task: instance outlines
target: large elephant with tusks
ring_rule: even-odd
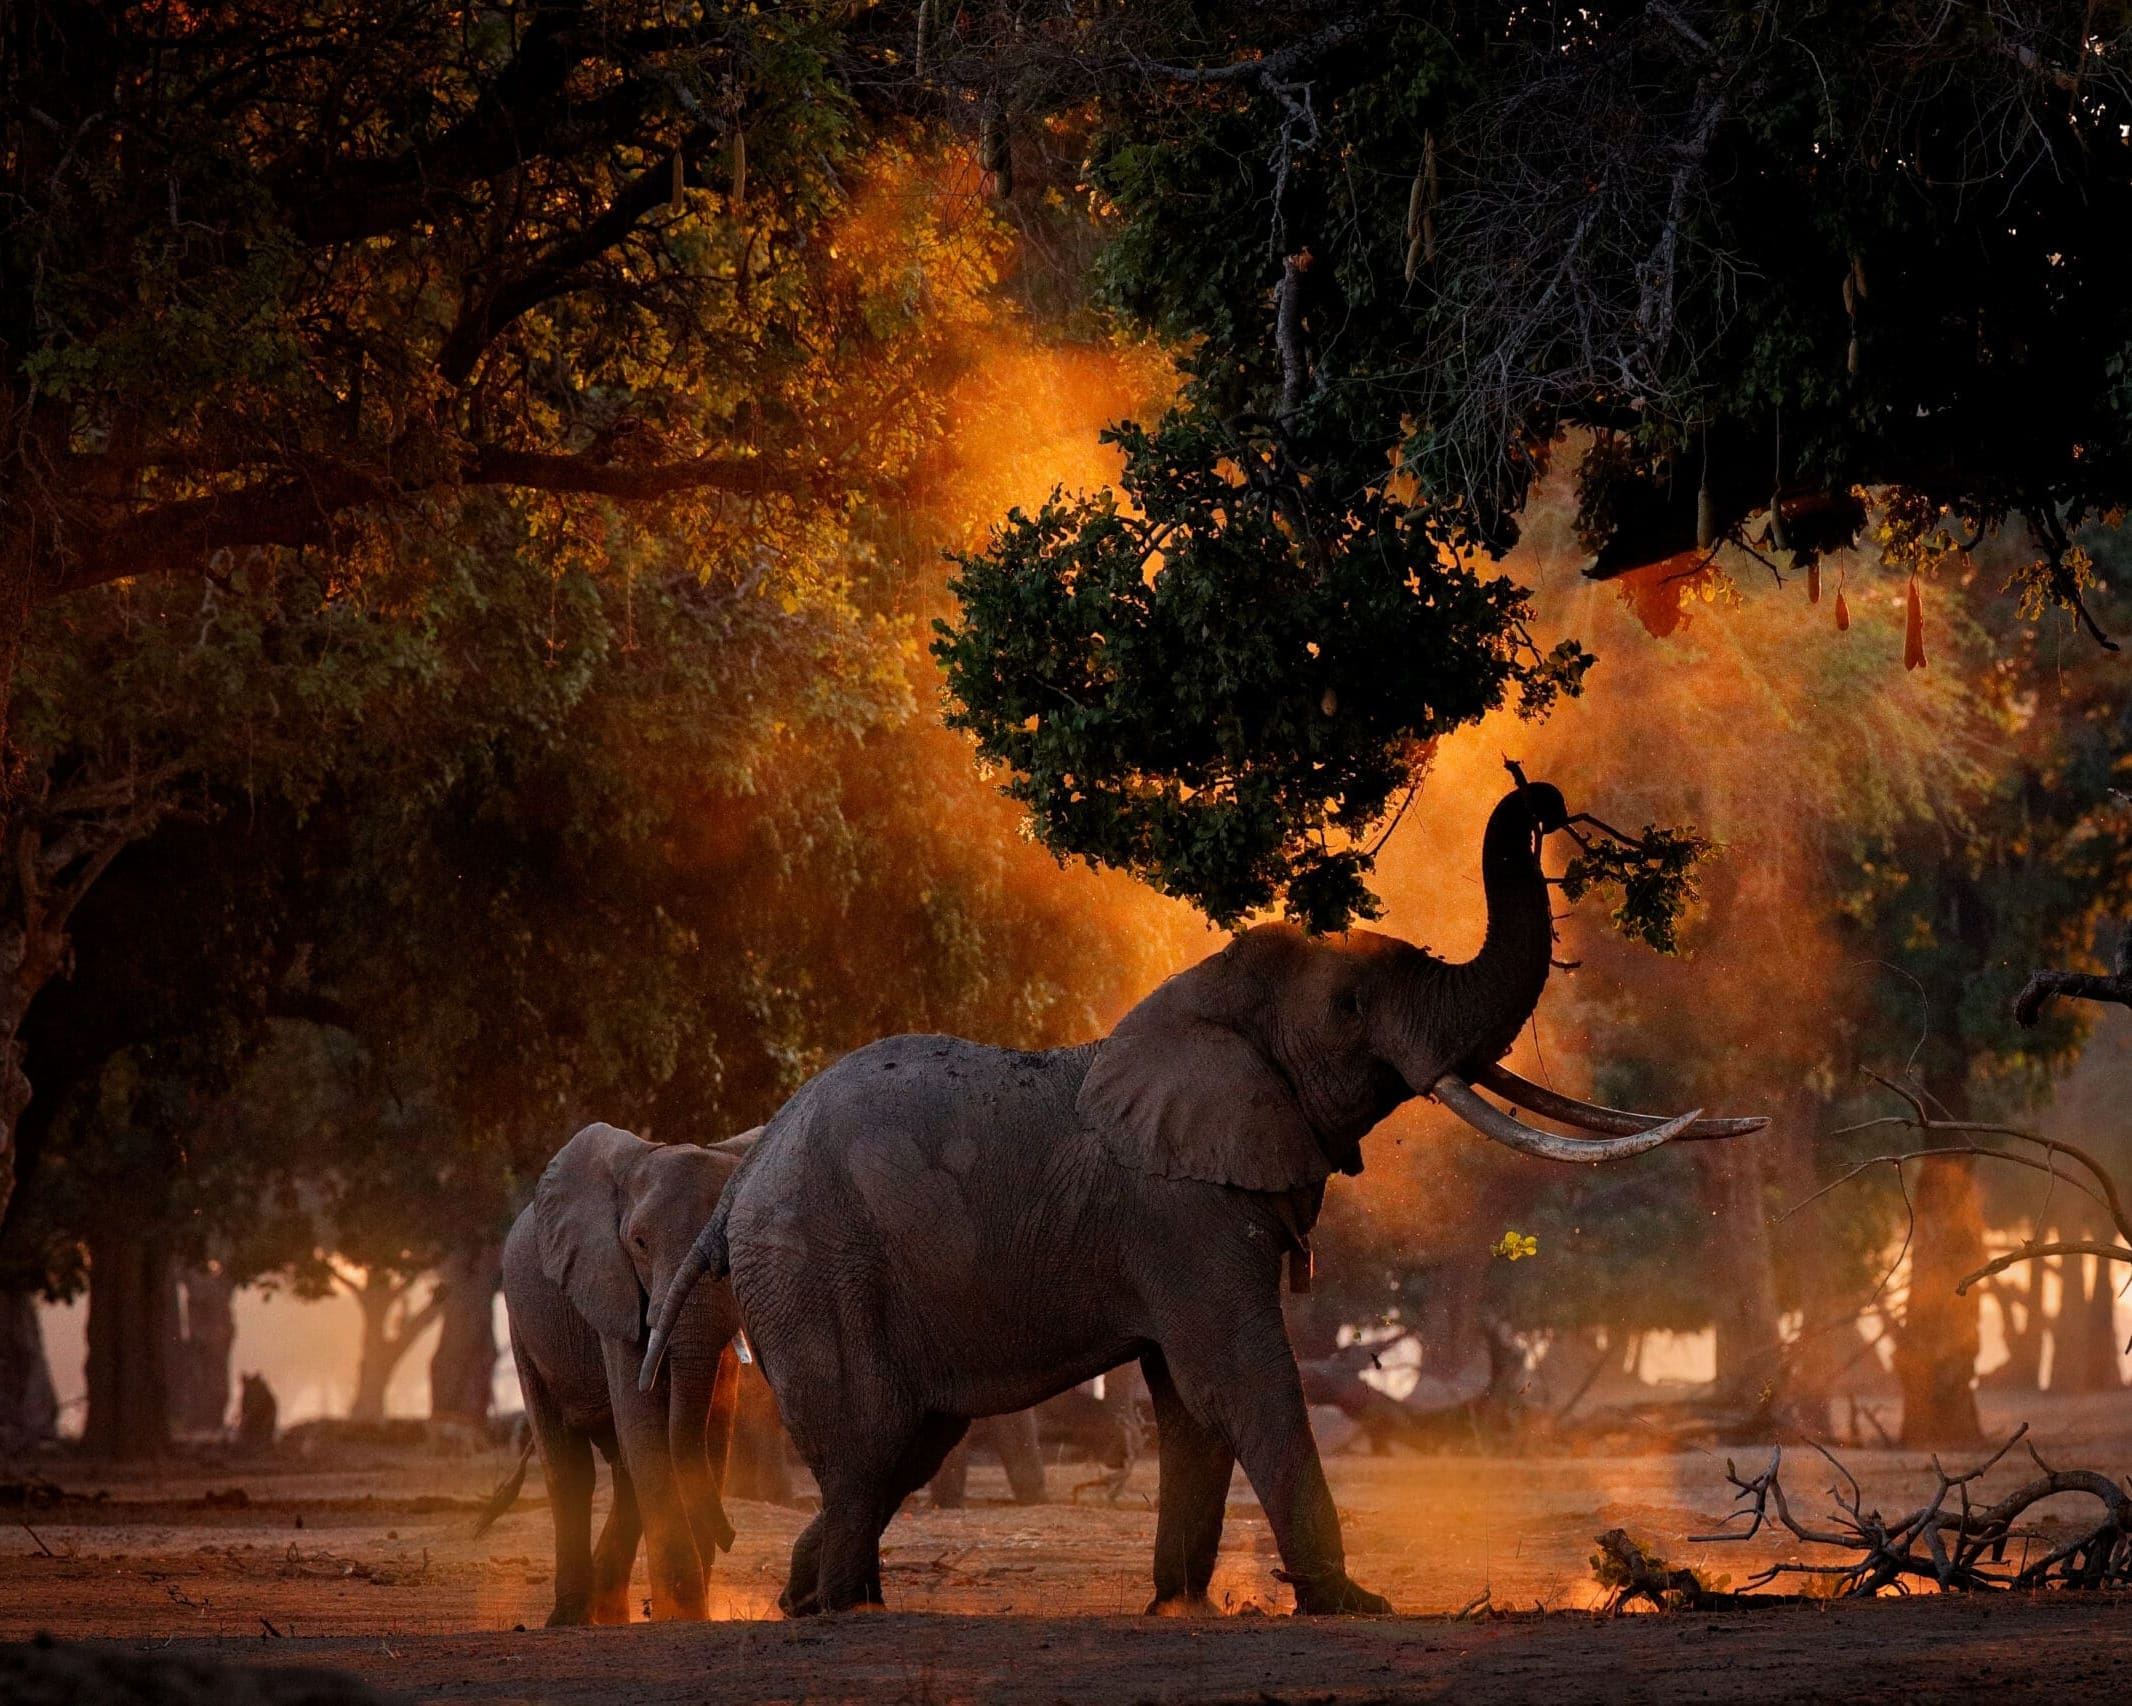
[[[771,1121],[669,1289],[646,1351],[647,1379],[696,1279],[725,1274],[796,1446],[820,1482],[823,1508],[797,1541],[781,1605],[795,1615],[880,1602],[879,1536],[903,1499],[931,1477],[974,1418],[1016,1411],[1134,1358],[1144,1371],[1159,1432],[1160,1494],[1151,1610],[1205,1610],[1233,1466],[1240,1461],[1265,1510],[1301,1613],[1386,1612],[1387,1601],[1352,1581],[1279,1304],[1283,1263],[1303,1261],[1329,1174],[1361,1170],[1360,1139],[1402,1100],[1430,1093],[1495,1140],[1553,1160],[1587,1162],[1635,1155],[1678,1137],[1740,1135],[1764,1123],[1628,1114],[1553,1097],[1498,1067],[1542,993],[1554,946],[1542,838],[1569,823],[1555,787],[1523,784],[1493,811],[1482,850],[1488,933],[1477,957],[1455,965],[1380,934],[1311,938],[1288,926],[1261,926],[1160,986],[1099,1043],[1029,1054],[938,1036],[899,1036],[853,1052],[804,1086]],[[1480,1096],[1475,1078],[1532,1110],[1614,1135],[1570,1138],[1535,1128]]]

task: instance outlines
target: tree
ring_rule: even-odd
[[[833,209],[852,111],[824,74],[827,11],[518,0],[474,15],[434,0],[397,8],[223,0],[212,5],[18,8],[0,42],[8,262],[0,304],[7,428],[0,662],[11,668],[31,607],[68,591],[158,570],[222,572],[261,553],[322,544],[353,553],[381,519],[477,486],[698,507],[809,492],[825,469],[766,376],[798,377],[816,365],[785,282],[795,250]],[[808,395],[820,415],[857,403],[838,424],[852,461],[870,454],[860,427],[883,401],[855,361],[854,384]],[[743,400],[758,411],[751,431],[731,419]]]
[[[372,619],[392,611],[419,622],[424,592],[409,560],[478,573],[481,535],[499,500],[563,562],[628,581],[651,555],[746,600],[834,601],[859,499],[903,474],[938,423],[926,379],[994,273],[1000,243],[989,220],[939,193],[906,193],[924,168],[903,139],[862,140],[825,68],[823,25],[806,7],[692,11],[526,0],[464,29],[461,8],[300,8],[238,0],[206,8],[25,8],[0,38],[8,191],[0,224],[0,379],[9,435],[0,446],[0,679],[14,718],[67,703],[66,670],[114,655],[84,634],[124,631],[129,600],[175,626],[194,609],[209,640],[220,601],[257,620],[261,587],[322,593],[309,634],[334,625],[408,662],[412,630]],[[117,852],[198,790],[217,738],[256,739],[293,696],[217,652],[219,722],[154,698],[85,718],[121,765],[78,763],[64,718],[4,730],[30,757],[9,804],[11,923],[0,944],[0,1209],[10,1186],[13,1125],[29,1095],[12,1042],[27,1006],[65,959],[68,917]],[[367,688],[351,680],[305,705],[350,712]],[[430,546],[457,535],[475,545],[455,558]]]
[[[1433,552],[1500,553],[1538,481],[1576,433],[1579,530],[1601,576],[1661,563],[1690,574],[1727,540],[1803,570],[1865,525],[1856,487],[1889,492],[1893,511],[1975,536],[2022,517],[2037,552],[2016,574],[2031,609],[2063,605],[2099,636],[2077,524],[2132,496],[2132,435],[2118,376],[2132,333],[2119,279],[2132,186],[2130,23],[2040,3],[1924,12],[1892,3],[1782,13],[1766,0],[1577,7],[1574,11],[1448,3],[1419,9],[1130,7],[1070,29],[1021,30],[1005,15],[930,45],[914,100],[1029,116],[1089,112],[1086,183],[1108,221],[1098,274],[1118,313],[1183,352],[1181,411],[1148,434],[1133,496],[1151,522],[1137,543],[1118,507],[1097,496],[1009,526],[963,575],[970,598],[949,643],[959,705],[1055,850],[1126,865],[1224,918],[1237,907],[1234,854],[1210,871],[1204,840],[1153,828],[1206,785],[1249,863],[1248,896],[1281,895],[1316,924],[1368,913],[1357,865],[1403,794],[1416,727],[1466,720],[1496,701],[1418,698],[1413,677],[1457,683],[1513,659],[1522,597],[1467,559],[1496,616],[1446,622],[1381,703],[1336,690],[1339,768],[1373,779],[1335,797],[1273,782],[1308,766],[1295,730],[1345,660],[1292,634],[1248,659],[1221,626],[1200,637],[1214,678],[1249,667],[1252,692],[1287,720],[1238,723],[1221,772],[1190,746],[1149,739],[1176,697],[1176,648],[1145,643],[1147,621],[1218,560],[1246,585],[1341,590],[1343,573],[1375,574],[1380,611],[1428,597]],[[1088,635],[1131,638],[1103,660],[1095,705],[1079,694]],[[1033,660],[1070,633],[1073,680],[1047,680]],[[1147,589],[1101,566],[1121,543],[1146,556]],[[1155,568],[1155,529],[1187,507],[1199,513]],[[1350,877],[1315,898],[1328,857]]]

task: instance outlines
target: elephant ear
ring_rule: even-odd
[[[1224,1018],[1235,1013],[1238,944],[1172,978],[1126,1015],[1101,1044],[1078,1096],[1078,1108],[1122,1162],[1160,1176],[1198,1180],[1257,1191],[1284,1192],[1319,1184],[1334,1170],[1284,1076],[1243,1030]]]
[[[573,1307],[603,1337],[634,1345],[641,1338],[644,1301],[636,1270],[622,1242],[623,1199],[620,1172],[651,1147],[629,1132],[595,1122],[582,1130],[551,1159],[537,1186],[533,1205],[542,1272],[565,1293]]]

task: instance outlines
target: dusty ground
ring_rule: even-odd
[[[35,1465],[65,1496],[31,1480],[0,1513],[0,1641],[48,1633],[123,1642],[129,1649],[343,1666],[413,1700],[497,1702],[873,1700],[1646,1699],[1886,1698],[1893,1677],[1905,1699],[2125,1697],[2132,1688],[2132,1605],[1998,1599],[1798,1608],[1687,1618],[1592,1619],[1591,1537],[1617,1525],[1649,1537],[1675,1560],[1740,1578],[1794,1547],[1691,1544],[1727,1507],[1722,1455],[1335,1458],[1328,1467],[1346,1522],[1352,1572],[1411,1616],[1365,1623],[1303,1623],[1252,1614],[1284,1608],[1265,1521],[1239,1478],[1214,1595],[1239,1616],[1208,1625],[1143,1621],[1155,1471],[1144,1463],[1117,1504],[1068,1496],[1082,1469],[1056,1465],[1049,1507],[1012,1507],[998,1469],[980,1463],[966,1511],[906,1510],[885,1540],[888,1616],[775,1622],[774,1597],[803,1511],[736,1503],[737,1550],[718,1567],[712,1627],[543,1632],[550,1595],[548,1513],[533,1491],[485,1537],[469,1540],[470,1514],[505,1465],[505,1453],[341,1447],[324,1460],[186,1461],[152,1479],[103,1475],[61,1457]],[[2046,1456],[2122,1471],[2132,1460],[2132,1395],[2038,1415]],[[1930,1471],[1913,1455],[1846,1452],[1872,1503],[1907,1508]],[[1830,1470],[1798,1453],[1787,1479],[1796,1502],[1818,1512]],[[1485,1589],[1514,1618],[1449,1620]],[[1985,1491],[2033,1472],[2024,1456],[1995,1471]]]

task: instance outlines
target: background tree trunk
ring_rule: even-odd
[[[19,1451],[56,1435],[59,1412],[39,1324],[37,1293],[33,1291],[0,1291],[0,1454]]]
[[[431,1418],[481,1424],[489,1416],[494,1373],[498,1352],[493,1323],[493,1302],[501,1281],[501,1244],[486,1244],[470,1250],[454,1252],[442,1268],[437,1289],[443,1323],[431,1365]]]
[[[2123,1385],[2119,1364],[2119,1337],[2115,1329],[2115,1283],[2122,1283],[2122,1271],[2093,1258],[2068,1258],[2061,1275],[2061,1299],[2052,1382],[2053,1390],[2072,1393],[2103,1393],[2120,1391]],[[2083,1283],[2082,1266],[2096,1269]]]
[[[415,1282],[389,1274],[381,1269],[370,1269],[359,1284],[337,1269],[335,1274],[356,1302],[362,1318],[355,1394],[347,1417],[350,1421],[373,1424],[384,1419],[386,1397],[394,1372],[417,1340],[441,1311],[436,1291],[419,1310],[408,1311],[407,1302]]]
[[[1830,1406],[1860,1346],[1856,1331],[1859,1297],[1831,1279],[1835,1264],[1832,1204],[1826,1199],[1809,1201],[1823,1182],[1818,1173],[1814,1134],[1827,1126],[1828,1103],[1807,1090],[1784,1096],[1776,1124],[1754,1142],[1765,1146],[1764,1171],[1788,1211],[1780,1223],[1763,1227],[1779,1286],[1778,1304],[1798,1310],[1800,1333],[1782,1352],[1780,1390],[1789,1417],[1816,1438],[1828,1432]]]
[[[90,1296],[87,1326],[87,1408],[82,1445],[89,1456],[133,1462],[162,1455],[169,1446],[169,1389],[167,1354],[171,1339],[174,1292],[166,1250],[161,1239],[105,1230],[89,1240]]]
[[[1984,1263],[1984,1226],[1974,1156],[1945,1156],[1923,1161],[1910,1187],[1915,1220],[1907,1307],[1895,1346],[1894,1371],[1903,1391],[1902,1444],[1913,1449],[1973,1446],[1983,1441],[1974,1392],[1974,1370],[1980,1342],[1979,1297],[1955,1295],[1956,1283]],[[1965,1105],[1953,1117],[1967,1118]]]
[[[1711,1210],[1712,1299],[1716,1341],[1715,1372],[1718,1399],[1725,1404],[1759,1410],[1774,1400],[1782,1353],[1777,1286],[1760,1154],[1752,1143],[1706,1145],[1697,1156],[1704,1201]]]
[[[2041,1389],[2042,1354],[2051,1323],[2042,1308],[2041,1264],[2029,1263],[1998,1276],[1987,1287],[1999,1305],[2009,1360],[1979,1380],[1980,1386],[1999,1391],[2034,1392]]]
[[[173,1340],[170,1370],[172,1423],[180,1434],[219,1434],[228,1422],[231,1393],[231,1361],[235,1338],[234,1299],[237,1287],[224,1269],[212,1267],[188,1270],[178,1282],[183,1304],[183,1332]]]

